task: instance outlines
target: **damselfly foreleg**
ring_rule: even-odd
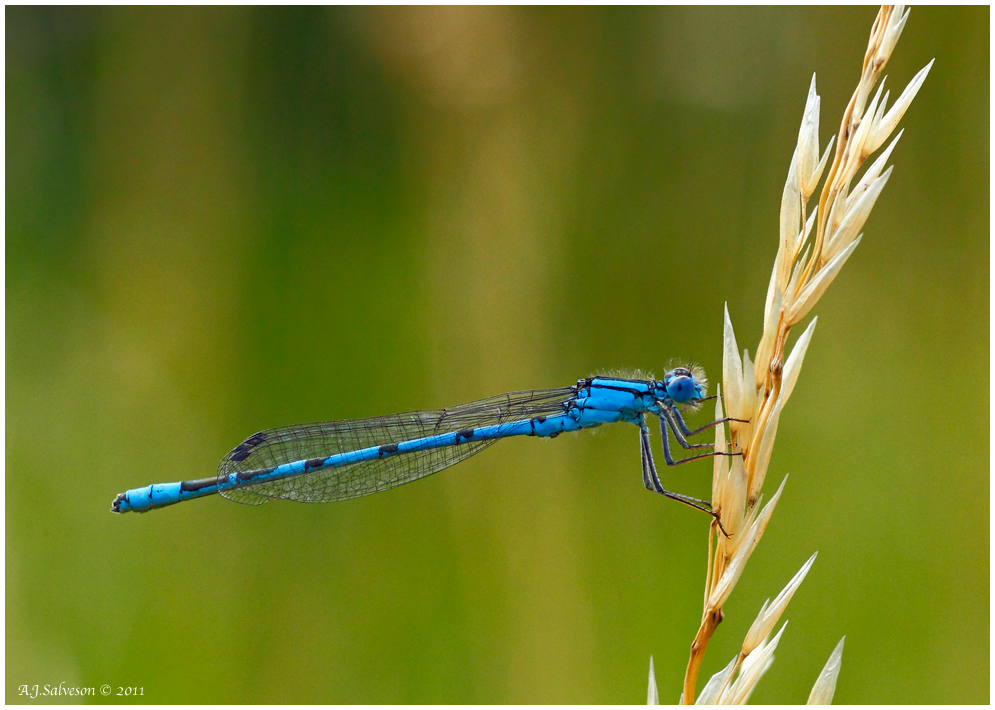
[[[696,460],[720,455],[729,456],[741,455],[739,452],[719,452],[713,451],[675,460],[671,454],[668,432],[672,432],[680,445],[686,449],[709,448],[715,444],[689,444],[673,418],[677,411],[661,406],[661,413],[660,422],[664,456],[667,465],[673,466]],[[719,420],[705,427],[717,425],[726,420]]]
[[[731,417],[726,417],[706,424],[694,430],[689,430],[678,408],[674,407],[669,409],[662,407],[660,409],[666,409],[672,416],[671,424],[677,426],[673,429],[675,437],[683,448],[702,448],[714,445],[712,444],[688,444],[687,439],[716,426],[731,421],[746,423],[749,421]]]

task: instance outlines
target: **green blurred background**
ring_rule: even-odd
[[[719,378],[723,302],[728,302],[741,347],[755,348],[777,235],[779,200],[812,72],[822,98],[822,143],[834,134],[857,77],[875,9],[108,9],[19,7],[6,9],[6,701],[17,701],[19,685],[140,686],[150,702],[521,703],[642,702],[652,653],[662,699],[675,702],[701,609],[708,519],[642,489],[636,430],[620,426],[551,441],[509,440],[436,477],[380,495],[327,506],[277,502],[254,509],[211,498],[140,516],[108,513],[114,494],[149,483],[210,476],[226,451],[260,428],[449,405],[510,390],[559,386],[609,368],[643,368],[660,375],[671,356],[692,357]],[[835,643],[847,636],[837,703],[988,702],[989,671],[989,10],[915,8],[888,71],[893,95],[933,56],[937,63],[905,119],[893,176],[867,226],[865,240],[816,309],[820,322],[778,437],[767,489],[792,473],[777,513],[726,609],[698,685],[732,658],[764,599],[774,596],[814,550],[819,559],[784,616],[792,620],[754,702],[802,702]],[[664,472],[673,489],[707,498],[712,468],[706,462]]]

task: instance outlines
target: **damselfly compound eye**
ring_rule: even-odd
[[[692,376],[680,376],[669,381],[666,386],[667,392],[671,399],[677,403],[685,403],[694,398],[696,389],[696,384]]]

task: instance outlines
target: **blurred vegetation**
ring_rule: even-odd
[[[662,372],[671,356],[694,357],[719,379],[723,303],[727,301],[742,347],[756,343],[776,241],[779,200],[811,75],[817,72],[824,144],[834,132],[857,77],[874,9],[578,9],[11,8],[6,10],[6,700],[17,703],[19,685],[140,686],[148,703],[631,703],[644,699],[650,653],[664,702],[675,701],[700,612],[708,518],[643,490],[635,430],[621,426],[550,441],[509,441],[429,480],[369,498],[321,507],[278,502],[252,509],[212,498],[141,516],[108,513],[114,494],[148,483],[209,476],[225,452],[259,428],[449,405],[509,390],[558,386],[612,367]],[[838,638],[847,635],[837,703],[985,703],[989,696],[989,341],[989,14],[985,8],[915,8],[889,69],[892,95],[934,56],[937,63],[905,119],[892,176],[854,256],[816,310],[821,317],[800,381],[781,424],[768,486],[793,473],[769,531],[737,589],[706,659],[703,680],[734,656],[763,599],[774,596],[815,549],[820,558],[785,615],[792,620],[754,702],[802,702]],[[674,489],[705,498],[711,475],[708,463],[666,472]]]

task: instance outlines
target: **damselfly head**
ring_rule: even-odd
[[[702,368],[694,363],[690,363],[684,366],[678,366],[668,371],[663,378],[663,384],[669,398],[677,404],[689,404],[694,405],[707,397],[707,379]]]

